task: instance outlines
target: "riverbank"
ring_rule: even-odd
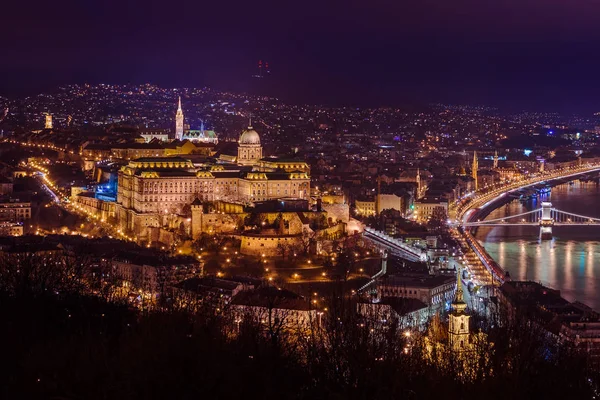
[[[475,235],[476,240],[485,248],[487,254],[492,258],[505,270],[509,272],[513,280],[527,280],[539,282],[546,286],[560,290],[562,295],[569,301],[581,301],[596,310],[600,310],[600,228],[596,226],[582,227],[561,226],[554,228],[554,240],[542,241],[538,239],[539,228],[528,226],[498,226],[496,227],[479,227]],[[585,213],[593,217],[600,217],[600,211],[597,207],[597,202],[600,197],[600,185],[575,181],[573,185],[567,184],[555,186],[549,198],[543,200],[551,200],[554,206],[567,211]],[[508,215],[524,212],[536,205],[514,201],[490,211],[488,218],[502,218]]]

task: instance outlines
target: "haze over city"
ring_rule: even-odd
[[[343,104],[371,106],[437,102],[496,106],[512,111],[594,112],[600,109],[597,98],[599,61],[595,50],[600,42],[594,16],[600,12],[600,4],[584,0],[569,1],[512,0],[501,2],[461,0],[450,3],[436,1],[414,2],[377,2],[233,2],[188,2],[173,4],[160,1],[138,2],[10,2],[4,6],[0,33],[4,39],[0,64],[0,95],[29,94],[70,83],[152,83],[170,87],[200,87],[208,85],[223,90],[266,92],[289,101],[339,105]],[[271,61],[273,82],[260,84],[249,79],[259,59]]]

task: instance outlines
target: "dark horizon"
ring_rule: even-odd
[[[51,90],[63,84],[102,83],[152,83],[164,87],[212,87],[216,89],[269,94],[290,102],[338,105],[372,106],[444,102],[456,104],[486,105],[510,111],[524,110],[588,114],[600,110],[598,72],[600,59],[593,51],[600,43],[593,16],[600,10],[600,5],[581,0],[565,5],[558,1],[510,0],[501,5],[462,0],[451,5],[428,1],[418,4],[389,4],[384,1],[338,4],[304,3],[300,6],[273,2],[255,3],[165,4],[159,1],[135,2],[125,5],[110,1],[97,5],[74,2],[59,5],[36,1],[26,5],[11,3],[3,11],[6,21],[0,28],[0,33],[5,40],[0,61],[0,95],[14,97]],[[269,61],[273,76],[263,80],[252,79],[258,60]]]

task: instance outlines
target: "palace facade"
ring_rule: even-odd
[[[237,159],[233,162],[195,165],[190,160],[180,156],[172,157],[146,157],[133,160],[121,168],[118,174],[118,186],[116,206],[116,216],[121,229],[132,231],[140,237],[146,236],[145,232],[147,227],[157,227],[166,226],[165,218],[172,220],[174,216],[184,215],[184,209],[197,199],[201,201],[213,201],[236,202],[249,205],[253,202],[284,198],[308,199],[310,194],[310,168],[304,161],[294,160],[281,160],[274,158],[262,159],[262,146],[257,132],[250,127],[240,135]]]

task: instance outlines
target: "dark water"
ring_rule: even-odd
[[[479,229],[476,236],[493,258],[516,280],[533,280],[556,289],[560,289],[563,296],[571,301],[578,300],[600,311],[600,226],[558,227],[553,228],[554,239],[550,241],[538,241],[539,227],[485,227]],[[538,208],[541,201],[551,201],[554,207],[560,210],[592,217],[600,218],[600,186],[594,183],[585,183],[576,181],[571,185],[567,184],[554,187],[551,194],[536,201],[525,203],[514,201],[492,212],[486,219],[500,218],[506,215],[512,215]]]

